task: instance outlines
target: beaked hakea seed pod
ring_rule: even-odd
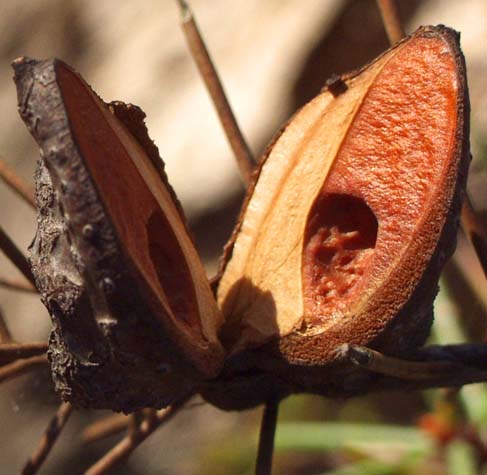
[[[458,34],[450,29],[441,26],[421,28],[357,73],[332,81],[324,91],[295,114],[269,146],[243,209],[240,222],[226,251],[216,298],[224,314],[222,342],[241,364],[241,352],[252,353],[255,364],[267,369],[270,365],[291,388],[325,394],[345,395],[359,390],[355,370],[347,380],[336,349],[345,343],[369,346],[389,354],[404,355],[423,344],[429,332],[440,271],[455,247],[458,222],[469,162],[469,108],[464,59],[459,47]]]
[[[63,397],[82,405],[128,411],[145,406],[161,407],[192,388],[212,403],[226,409],[249,407],[297,391],[344,397],[379,388],[381,377],[349,363],[337,349],[346,343],[367,346],[395,356],[406,356],[423,344],[429,332],[440,270],[453,251],[469,161],[469,109],[464,62],[456,32],[441,26],[421,28],[357,73],[330,81],[322,93],[297,112],[269,146],[251,185],[236,230],[226,248],[214,298],[155,147],[148,137],[140,109],[118,103],[104,104],[77,74],[62,62],[21,59],[14,62],[20,112],[42,152],[37,174],[38,231],[31,248],[31,262],[40,293],[54,321],[49,351],[54,378]]]
[[[36,179],[36,196],[38,208],[38,231],[30,249],[31,263],[37,286],[53,320],[49,354],[56,386],[65,398],[83,406],[104,407],[127,411],[146,406],[164,407],[202,379],[217,376],[223,361],[223,350],[217,338],[221,317],[200,260],[185,226],[183,214],[168,182],[157,149],[147,135],[143,112],[136,107],[119,103],[105,104],[69,66],[58,60],[38,61],[21,58],[14,63],[20,113],[41,149]]]

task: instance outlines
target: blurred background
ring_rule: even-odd
[[[78,70],[105,101],[118,100],[137,104],[146,112],[149,131],[163,157],[170,180],[182,202],[209,273],[215,272],[220,251],[231,233],[244,191],[230,150],[180,31],[177,3],[170,0],[119,1],[3,0],[0,5],[0,155],[31,183],[39,150],[18,116],[10,62],[18,56],[61,58]],[[374,0],[192,0],[193,9],[246,138],[257,157],[278,128],[295,110],[319,92],[329,76],[359,68],[389,46]],[[332,401],[310,396],[293,396],[283,403],[280,415],[274,473],[283,475],[346,474],[440,474],[477,475],[486,472],[487,391],[484,384],[463,389],[459,395],[437,391],[421,393],[375,395],[349,401]],[[174,420],[147,440],[115,474],[251,474],[255,458],[261,409],[227,414],[195,399]],[[486,224],[487,208],[487,6],[486,0],[403,0],[398,2],[407,33],[424,24],[446,24],[461,32],[462,47],[467,60],[472,108],[472,149],[474,157],[468,185],[472,201]],[[0,457],[3,474],[16,474],[27,459],[58,404],[48,372],[38,371],[3,384],[0,388]],[[458,250],[446,269],[437,303],[434,338],[441,343],[480,339],[486,330],[487,293],[480,268],[460,233]],[[83,410],[75,413],[40,473],[57,475],[81,473],[118,440],[116,436],[95,444],[83,444],[79,434],[88,423],[110,413]],[[50,325],[48,315],[36,296],[0,289],[0,306],[16,341],[46,340]],[[25,252],[35,232],[35,215],[28,207],[0,184],[0,223]],[[18,276],[18,271],[0,254],[0,276]]]

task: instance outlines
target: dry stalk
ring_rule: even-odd
[[[9,363],[18,359],[27,358],[38,355],[41,355],[47,352],[48,345],[47,342],[37,342],[23,343],[10,342],[6,343],[0,343],[0,364],[4,364]]]
[[[233,152],[239,168],[243,181],[248,184],[255,165],[255,161],[239,127],[237,121],[227,98],[220,79],[204,42],[199,31],[192,12],[188,4],[182,0],[177,0],[181,9],[182,23],[182,28],[184,33],[192,56],[199,70],[201,76],[211,97],[214,106],[217,112],[220,121]]]
[[[0,308],[0,343],[5,343],[11,341],[12,337],[9,329],[4,317],[3,313]]]
[[[34,278],[29,264],[26,258],[9,236],[8,236],[1,226],[0,229],[0,248],[14,265],[18,268],[27,279],[30,283],[34,285]]]
[[[271,475],[272,469],[272,463],[274,447],[274,441],[278,414],[279,400],[276,398],[268,401],[265,406],[262,419],[259,440],[258,452],[256,462],[255,475]]]
[[[72,404],[68,403],[62,402],[59,407],[56,413],[49,423],[49,424],[41,438],[37,447],[32,455],[21,471],[21,475],[35,475],[41,467],[51,450],[68,420],[73,410]]]
[[[6,161],[0,156],[0,179],[18,195],[22,199],[30,206],[35,209],[34,191],[31,186],[24,181],[21,177],[17,175],[11,167],[7,165]]]
[[[483,270],[485,276],[487,279],[487,237],[481,225],[480,220],[473,207],[468,194],[465,198],[462,209],[461,218],[461,224],[464,232],[472,245]]]
[[[126,436],[87,471],[85,475],[103,475],[123,461],[127,459],[134,450],[162,424],[170,420],[179,410],[193,395],[193,393],[186,395],[172,405],[164,409],[157,411],[155,417],[149,417],[144,419],[137,431],[130,431]]]
[[[102,419],[95,421],[84,429],[82,435],[83,442],[88,443],[94,442],[103,438],[120,433],[124,430],[126,430],[130,422],[130,416],[122,414],[113,414]]]
[[[405,36],[405,32],[402,26],[399,15],[397,4],[395,0],[377,0],[377,2],[381,15],[387,35],[391,44],[391,45],[399,41]]]
[[[41,355],[33,356],[28,358],[20,359],[6,365],[0,367],[0,383],[4,382],[15,377],[17,377],[41,366],[46,366],[48,362],[46,353]]]
[[[12,279],[4,277],[0,277],[0,287],[6,288],[6,289],[25,292],[33,293],[37,293],[37,289],[33,285],[28,282],[20,281],[21,280]]]

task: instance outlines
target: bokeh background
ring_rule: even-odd
[[[0,155],[31,183],[38,151],[18,115],[10,62],[18,56],[59,57],[75,67],[106,101],[118,99],[139,105],[147,114],[147,125],[167,166],[168,175],[184,206],[209,274],[214,273],[222,247],[229,236],[244,193],[234,160],[180,31],[178,8],[173,0],[77,0],[1,0],[0,5]],[[282,121],[318,92],[329,76],[358,68],[387,48],[387,41],[374,0],[195,0],[191,3],[242,128],[255,155],[259,155]],[[474,432],[484,438],[487,421],[487,390],[481,385],[474,385],[459,396],[447,398],[440,392],[377,395],[348,401],[331,401],[309,396],[296,396],[284,401],[280,415],[274,473],[286,475],[341,474],[439,474],[478,475],[481,450],[461,438],[443,448],[431,434],[441,428],[464,431],[466,422],[481,429]],[[255,457],[260,409],[238,413],[224,413],[197,399],[143,444],[123,467],[113,472],[119,474],[251,474]],[[472,107],[472,139],[474,159],[468,185],[472,199],[486,224],[487,206],[487,2],[483,0],[401,0],[399,6],[408,33],[421,24],[446,24],[460,31],[467,60]],[[38,371],[0,386],[0,464],[2,474],[16,474],[36,444],[58,403],[47,371]],[[458,251],[446,270],[436,308],[435,339],[442,342],[481,338],[485,334],[487,297],[481,271],[461,234]],[[83,410],[75,413],[41,473],[57,475],[81,473],[118,439],[113,437],[98,444],[83,444],[80,435],[87,423],[109,413]],[[45,340],[50,326],[48,315],[35,296],[0,289],[0,307],[17,341]],[[35,232],[35,216],[31,210],[0,184],[0,222],[25,252]],[[0,275],[16,277],[19,273],[0,255]]]

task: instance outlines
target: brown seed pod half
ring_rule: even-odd
[[[442,26],[421,28],[357,73],[331,81],[322,93],[302,108],[285,126],[266,152],[224,260],[217,298],[224,314],[223,343],[233,355],[252,349],[261,363],[269,356],[298,391],[303,380],[296,367],[320,368],[337,361],[337,348],[344,343],[367,345],[388,353],[403,354],[423,344],[431,325],[433,304],[441,268],[454,249],[459,214],[469,161],[469,110],[464,61],[457,32]]]
[[[71,68],[59,60],[37,61],[20,57],[14,64],[20,113],[41,149],[36,179],[36,196],[38,207],[38,231],[30,249],[32,266],[38,288],[53,320],[49,354],[55,383],[64,398],[80,405],[128,411],[147,406],[163,407],[203,379],[214,377],[222,366],[224,353],[216,335],[222,320],[204,270],[187,230],[181,209],[167,180],[157,149],[147,135],[143,112],[136,107],[119,103],[105,104]]]

